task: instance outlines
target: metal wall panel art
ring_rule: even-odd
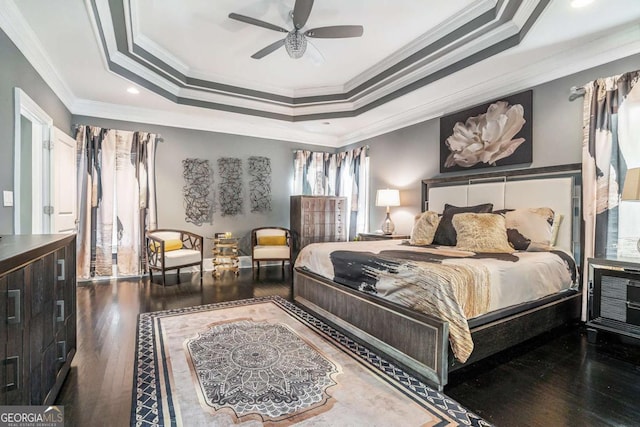
[[[248,158],[248,172],[250,177],[249,186],[249,192],[251,208],[251,212],[260,213],[270,212],[272,210],[271,203],[271,168],[270,159],[266,157],[252,156]]]
[[[213,186],[214,182],[213,174],[208,160],[193,158],[189,158],[182,161],[183,165],[183,175],[185,180],[185,184],[183,188],[185,213],[185,221],[200,226],[204,223],[212,223],[215,209],[214,201],[215,201]]]
[[[218,159],[218,171],[220,178],[218,194],[221,216],[234,216],[243,213],[243,202],[244,204],[242,181],[242,160],[238,158],[228,158],[224,157]]]

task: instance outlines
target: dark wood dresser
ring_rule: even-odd
[[[76,282],[75,235],[5,235],[0,240],[0,344],[0,361],[0,405],[38,405],[53,404],[68,372],[76,350]]]
[[[633,338],[640,339],[640,262],[635,259],[616,259],[588,258],[590,283],[589,302],[589,317],[587,321],[588,340],[594,342],[599,330],[615,333]]]
[[[295,242],[294,246],[297,251],[311,243],[341,241],[345,241],[347,233],[346,227],[347,203],[346,197],[318,196],[291,196],[290,203],[290,226]]]

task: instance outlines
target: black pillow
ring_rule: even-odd
[[[452,219],[455,214],[462,213],[491,213],[493,208],[491,203],[474,206],[464,207],[457,207],[452,205],[446,204],[445,205],[441,219],[434,236],[433,244],[438,245],[455,246],[457,242],[457,235],[454,227],[452,223]]]

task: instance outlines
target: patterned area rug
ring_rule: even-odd
[[[451,399],[424,384],[393,364],[291,303],[279,297],[254,299],[141,314],[139,318],[131,425],[142,426],[263,426],[311,425],[316,426],[375,426],[404,425],[429,426],[490,425]]]

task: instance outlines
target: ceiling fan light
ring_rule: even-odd
[[[297,59],[301,57],[305,53],[307,45],[307,40],[303,34],[297,31],[293,31],[288,33],[285,39],[285,47],[287,52],[291,58]]]

